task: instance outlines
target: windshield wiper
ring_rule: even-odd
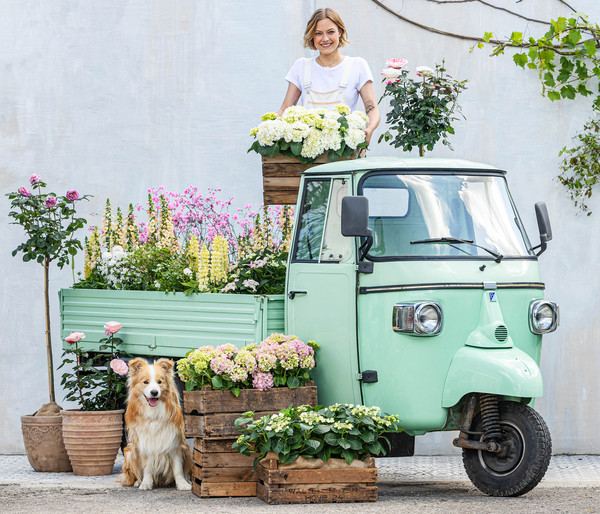
[[[482,246],[475,244],[473,240],[468,240],[451,237],[442,237],[440,238],[425,239],[412,241],[411,240],[410,244],[429,244],[444,243],[448,244],[457,243],[462,243],[471,245],[481,249],[494,256],[497,263],[500,263],[503,258],[503,255],[499,253]]]

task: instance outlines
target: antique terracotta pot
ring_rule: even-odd
[[[63,422],[62,428],[65,447],[75,475],[95,476],[111,474],[123,434],[123,409],[110,411],[93,411],[65,410],[61,411]]]
[[[72,468],[64,445],[62,431],[62,418],[60,415],[56,416],[41,416],[27,415],[21,417],[22,433],[27,456],[30,464],[35,471],[42,472],[67,472],[72,470]]]

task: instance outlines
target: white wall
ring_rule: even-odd
[[[441,146],[431,155],[457,157],[487,162],[509,171],[508,180],[532,240],[538,239],[532,204],[545,199],[553,222],[554,240],[540,260],[547,298],[560,302],[562,313],[561,328],[545,339],[542,363],[546,392],[536,405],[549,424],[556,452],[598,453],[600,364],[598,303],[600,247],[598,224],[600,201],[591,199],[592,217],[579,216],[558,182],[558,150],[568,143],[590,114],[590,102],[582,99],[552,103],[541,96],[536,72],[517,69],[509,55],[490,59],[488,50],[469,51],[471,43],[426,32],[397,19],[368,0],[345,1],[259,0],[104,0],[100,3],[69,0],[0,0],[0,191],[4,199],[0,211],[0,231],[3,250],[0,254],[0,327],[0,453],[23,452],[19,416],[33,412],[47,400],[47,388],[41,267],[11,257],[10,253],[22,240],[21,228],[8,225],[8,202],[3,194],[25,184],[31,173],[39,173],[58,194],[73,188],[94,196],[82,214],[100,213],[107,196],[115,206],[144,201],[146,188],[161,185],[180,192],[190,183],[200,188],[221,187],[239,203],[261,203],[260,157],[245,152],[251,143],[248,133],[263,112],[279,108],[286,86],[283,77],[295,58],[305,54],[301,44],[305,23],[314,8],[329,5],[341,13],[352,41],[346,53],[366,57],[374,74],[376,95],[382,94],[379,71],[387,57],[406,57],[411,68],[445,60],[449,73],[470,83],[460,102],[467,120],[456,123],[453,152]],[[540,27],[476,3],[440,5],[423,0],[386,0],[387,5],[407,17],[444,30],[479,36],[490,29],[504,36],[515,30],[539,35]],[[57,291],[72,284],[71,272],[51,269],[51,298],[55,364],[61,360]],[[559,2],[519,2],[504,0],[494,3],[543,20],[569,13]],[[420,453],[452,452],[449,434],[421,437],[417,447]],[[600,7],[592,0],[573,0],[575,7],[600,21]],[[399,152],[384,144],[373,144],[371,155],[391,155]],[[62,400],[57,378],[57,397]]]

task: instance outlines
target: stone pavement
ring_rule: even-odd
[[[415,456],[413,457],[389,458],[377,459],[378,474],[380,483],[465,482],[470,484],[463,467],[461,456]],[[99,489],[122,488],[116,481],[117,474],[121,471],[123,459],[120,453],[116,461],[113,475],[98,477],[86,477],[76,476],[71,473],[39,473],[32,470],[25,455],[0,456],[0,486],[18,485],[25,488],[54,487],[64,488]],[[538,487],[550,486],[579,487],[600,486],[600,456],[582,455],[554,455],[544,478]]]

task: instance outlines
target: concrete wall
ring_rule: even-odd
[[[100,213],[107,196],[115,206],[144,201],[146,188],[161,185],[180,192],[190,183],[200,188],[221,187],[239,203],[261,203],[260,157],[245,152],[251,143],[248,133],[264,111],[278,110],[287,85],[282,78],[296,57],[309,54],[300,45],[306,20],[315,8],[328,5],[342,13],[352,42],[346,53],[366,57],[376,78],[375,93],[382,94],[379,72],[388,57],[407,57],[410,67],[435,64],[445,58],[449,73],[470,83],[460,102],[467,120],[456,123],[455,152],[440,146],[431,154],[487,162],[509,171],[508,181],[532,240],[537,240],[533,203],[545,199],[553,222],[554,240],[540,261],[547,297],[561,303],[562,321],[559,331],[545,338],[542,362],[546,392],[537,404],[553,435],[555,452],[598,453],[600,338],[596,292],[600,289],[598,221],[600,201],[591,199],[592,217],[580,216],[557,181],[559,149],[568,143],[591,113],[589,100],[552,103],[541,97],[537,73],[516,68],[509,55],[491,59],[487,50],[468,51],[472,43],[430,33],[401,21],[368,0],[347,1],[257,0],[104,0],[100,3],[71,0],[0,0],[0,193],[5,193],[25,184],[31,173],[39,173],[58,194],[73,188],[94,196],[82,211],[86,217]],[[47,400],[47,388],[41,267],[9,255],[22,239],[21,227],[9,226],[7,199],[0,210],[0,290],[0,413],[0,453],[23,452],[19,416],[33,412]],[[478,36],[491,29],[502,36],[517,30],[535,35],[542,32],[541,27],[477,3],[441,5],[424,0],[385,0],[388,6],[407,17],[443,30]],[[71,270],[51,269],[51,308],[55,363],[60,361],[57,290],[72,284]],[[503,0],[494,3],[543,20],[569,13],[559,2],[518,2]],[[420,453],[452,452],[449,433],[421,437],[417,446]],[[600,7],[592,0],[575,0],[576,8],[600,20]],[[399,153],[384,143],[372,145],[371,155],[390,155]],[[58,401],[63,398],[56,378]]]

